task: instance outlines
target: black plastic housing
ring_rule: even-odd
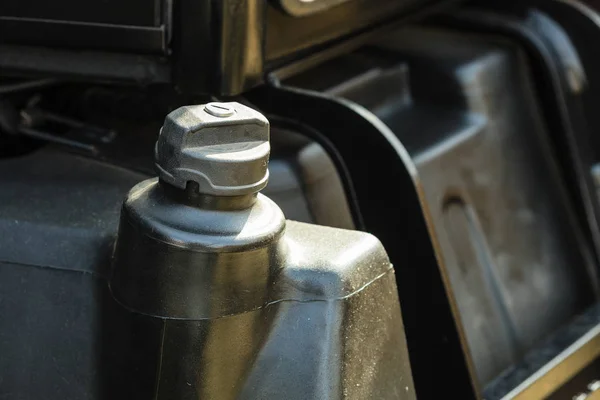
[[[157,371],[156,379],[134,382],[135,386],[155,399],[240,398],[332,399],[395,398],[415,399],[393,268],[383,248],[377,239],[367,233],[322,227],[285,220],[277,205],[264,196],[248,196],[250,206],[237,207],[237,202],[223,197],[219,202],[184,203],[166,183],[151,178],[132,188],[124,204],[116,247],[113,273],[110,284],[114,298],[128,310],[156,321],[149,335],[154,341],[130,341],[132,354],[158,354],[149,368]],[[126,369],[121,376],[136,376]]]

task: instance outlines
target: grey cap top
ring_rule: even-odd
[[[183,189],[189,181],[196,182],[199,186],[199,192],[212,195],[231,196],[255,193],[266,186],[268,179],[268,171],[267,166],[270,152],[269,135],[269,121],[260,113],[235,101],[227,103],[210,103],[203,105],[186,106],[179,108],[167,115],[156,144],[155,159],[160,178],[168,183]]]

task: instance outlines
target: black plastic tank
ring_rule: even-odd
[[[134,354],[147,365],[127,364],[120,376],[141,380],[130,385],[139,393],[152,393],[153,399],[413,399],[414,393],[393,268],[380,242],[370,234],[287,221],[276,204],[259,192],[268,181],[269,123],[262,114],[238,103],[213,103],[179,108],[167,116],[156,146],[156,162],[159,178],[143,181],[131,190],[123,205],[110,286],[115,299],[157,332],[147,332],[146,340],[130,340],[127,355]],[[126,368],[155,370],[155,380],[130,372]],[[138,356],[156,352],[155,358]],[[123,331],[141,332],[133,326]]]

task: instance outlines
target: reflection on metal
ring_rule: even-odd
[[[224,95],[238,94],[260,83],[262,79],[264,54],[263,53],[264,17],[266,4],[265,0],[220,0],[214,3],[221,16],[222,24],[220,28],[221,50],[220,57],[218,61],[218,72],[222,80],[219,92]]]
[[[518,400],[541,399],[546,398],[568,381],[597,358],[600,357],[600,324],[566,350],[528,379],[504,397],[505,400],[512,399]],[[593,397],[587,396],[584,398],[588,400],[596,398],[597,394],[595,392]]]
[[[351,0],[279,0],[280,6],[290,15],[298,17],[305,16],[317,13]]]
[[[279,67],[292,61],[297,61],[302,64],[307,58],[315,61],[312,55],[319,59],[331,59],[330,45],[355,48],[364,42],[364,38],[384,35],[392,26],[396,27],[405,23],[405,19],[413,19],[438,12],[442,9],[446,9],[462,0],[438,0],[434,1],[414,0],[353,0],[344,2],[333,8],[299,18],[282,11],[280,7],[271,6],[267,8],[267,23],[265,39],[265,58],[270,67]],[[342,42],[339,38],[346,38]]]
[[[600,380],[596,380],[587,385],[587,389],[588,391],[580,393],[573,397],[573,400],[600,400]]]

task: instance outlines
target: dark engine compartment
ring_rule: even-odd
[[[177,107],[216,100],[236,101],[262,112],[271,123],[270,179],[264,193],[279,206],[288,220],[371,233],[381,241],[394,267],[410,367],[397,372],[398,379],[409,379],[410,394],[384,394],[394,398],[530,398],[568,399],[594,392],[598,371],[600,208],[597,197],[598,141],[594,134],[599,119],[595,110],[600,81],[592,39],[600,34],[594,6],[557,1],[495,3],[491,2],[341,1],[323,10],[303,8],[293,1],[181,1],[140,4],[91,4],[80,9],[64,1],[67,14],[29,2],[0,4],[0,328],[0,397],[75,399],[152,398],[159,389],[139,382],[157,382],[161,320],[131,311],[115,300],[109,286],[122,202],[131,187],[154,175],[154,146],[165,116]],[[568,363],[570,370],[557,378],[552,373]],[[590,354],[577,365],[574,354]],[[194,398],[182,392],[170,398]]]

